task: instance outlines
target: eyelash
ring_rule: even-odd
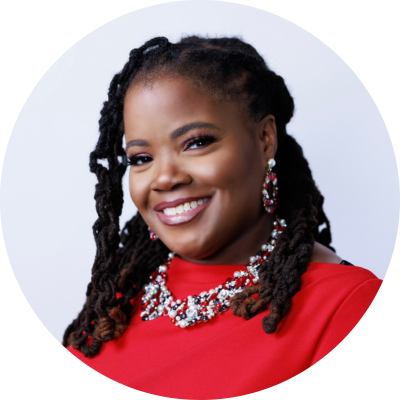
[[[212,134],[204,134],[206,133],[189,138],[183,143],[184,149],[185,151],[190,149],[189,148],[194,144],[203,142],[207,143],[197,148],[202,148],[206,147],[212,143],[216,142],[216,137]]]
[[[203,134],[189,138],[184,142],[182,147],[184,151],[188,151],[200,149],[208,146],[216,141],[216,137],[211,134]],[[128,165],[135,166],[146,164],[152,160],[151,156],[143,154],[138,154],[128,158]],[[190,147],[198,143],[203,144],[198,147],[190,150]],[[146,159],[151,159],[147,161]]]
[[[128,158],[127,163],[128,165],[135,166],[146,164],[146,163],[151,161],[152,158],[150,156],[146,155],[142,155],[138,154],[140,155],[135,155]],[[144,161],[144,159],[150,159],[150,161]]]

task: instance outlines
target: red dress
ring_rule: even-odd
[[[105,343],[99,354],[93,358],[86,358],[78,351],[68,347],[73,354],[89,366],[108,377],[127,386],[152,394],[168,397],[187,399],[205,399],[233,397],[252,393],[280,383],[300,373],[322,358],[344,339],[365,313],[375,296],[382,281],[369,271],[359,267],[345,265],[321,263],[311,263],[302,277],[302,288],[293,298],[292,308],[274,334],[265,334],[261,323],[266,311],[247,321],[233,315],[230,309],[207,322],[184,328],[176,327],[167,316],[144,322],[140,316],[140,295],[135,303],[134,316],[125,333],[119,339]],[[244,267],[236,265],[208,265],[191,263],[175,257],[169,267],[167,286],[176,298],[182,298],[209,290],[221,284],[236,271]]]

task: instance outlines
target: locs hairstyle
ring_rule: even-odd
[[[97,248],[91,280],[87,288],[86,301],[81,312],[65,331],[63,345],[71,345],[89,358],[98,354],[103,344],[122,335],[130,319],[133,301],[154,270],[165,261],[169,250],[160,240],[154,242],[148,239],[147,226],[139,213],[128,221],[120,234],[119,221],[123,204],[122,178],[127,168],[127,158],[123,146],[123,115],[124,99],[129,87],[137,82],[150,84],[163,76],[176,76],[189,81],[202,91],[211,95],[218,101],[238,101],[247,117],[257,121],[271,113],[276,119],[279,146],[276,156],[277,163],[276,172],[279,179],[279,202],[276,213],[287,221],[287,227],[281,235],[271,257],[259,267],[260,286],[248,287],[232,299],[231,308],[235,315],[248,319],[263,310],[269,309],[261,323],[266,333],[271,334],[275,332],[280,322],[289,311],[294,294],[301,288],[301,276],[306,270],[315,241],[330,247],[331,239],[330,224],[323,210],[323,197],[317,188],[308,164],[298,143],[286,131],[286,125],[293,115],[294,105],[293,100],[282,78],[270,70],[263,59],[252,46],[237,38],[204,38],[191,35],[174,44],[163,37],[152,38],[139,48],[133,49],[122,71],[114,76],[109,87],[108,99],[103,106],[99,123],[100,135],[95,149],[90,155],[90,171],[96,174],[98,180],[95,191],[96,209],[99,217],[92,226]],[[325,228],[320,231],[319,227],[324,224]]]

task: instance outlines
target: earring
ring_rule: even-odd
[[[263,202],[266,212],[273,214],[276,208],[277,204],[277,198],[278,190],[276,173],[272,172],[272,168],[277,164],[273,158],[268,160],[268,171],[266,175],[265,180],[263,187],[262,193],[263,197]]]
[[[148,227],[149,234],[150,238],[152,241],[156,241],[158,238],[158,236],[154,233],[150,227]]]

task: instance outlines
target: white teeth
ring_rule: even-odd
[[[164,212],[164,214],[169,215],[176,215],[176,213],[177,213],[175,208],[167,208],[163,210]]]
[[[164,214],[169,215],[173,215],[185,213],[193,209],[194,209],[210,200],[210,198],[205,198],[197,201],[187,202],[176,207],[166,208],[163,210]]]

